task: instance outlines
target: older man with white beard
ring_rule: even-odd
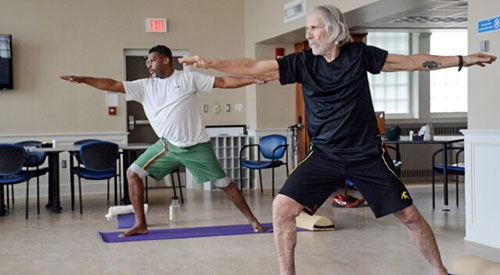
[[[305,158],[292,172],[273,202],[273,222],[275,243],[277,247],[281,274],[295,274],[294,253],[297,238],[295,219],[302,210],[312,215],[338,186],[348,179],[354,182],[377,218],[393,213],[407,228],[411,239],[430,264],[434,274],[448,274],[443,264],[433,232],[414,204],[409,193],[395,171],[393,163],[385,149],[380,137],[370,93],[367,72],[372,73],[404,71],[428,71],[458,66],[458,70],[467,66],[491,64],[497,57],[480,53],[463,56],[402,55],[390,54],[384,50],[361,43],[352,43],[343,14],[334,6],[317,6],[308,15],[306,25],[306,38],[311,49],[289,55],[277,60],[257,61],[247,59],[229,60],[214,60],[196,56],[179,59],[182,63],[202,68],[210,68],[234,75],[259,77],[266,80],[279,80],[281,84],[302,83],[308,130],[312,147]]]

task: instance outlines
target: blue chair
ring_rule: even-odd
[[[76,146],[80,146],[87,143],[101,141],[103,140],[93,139],[82,139],[84,140],[79,140],[73,143]],[[77,163],[81,163],[81,161],[79,151],[72,151],[74,152],[70,152],[75,158],[77,161]]]
[[[76,169],[76,166],[73,166],[74,161],[73,159],[73,155],[77,162],[77,163],[81,163],[79,152],[80,151],[70,151],[70,164],[71,168],[70,175],[72,172],[72,170]],[[73,143],[76,146],[80,146],[87,143],[99,141],[103,141],[102,140],[94,139],[82,139],[84,140],[79,140]],[[121,160],[119,157],[118,183],[119,182],[120,184],[121,180]],[[107,186],[107,199],[109,203],[110,195],[110,184],[108,179]],[[121,197],[122,192],[121,183],[119,186],[119,197]],[[72,210],[74,210],[74,197],[72,197],[71,200],[72,206]],[[74,190],[71,190],[72,194],[74,193]],[[72,188],[74,183],[72,181]],[[71,177],[71,180],[73,180],[73,177]]]
[[[345,182],[345,186],[344,195],[347,195],[349,189],[352,189],[357,190],[357,188],[354,183],[354,182],[350,181],[352,180],[346,179]]]
[[[76,146],[80,146],[87,143],[99,141],[103,141],[102,140],[94,139],[82,139],[84,140],[79,140],[73,143]],[[79,152],[80,151],[75,151],[74,150],[73,155],[77,161],[77,163],[81,163]]]
[[[459,160],[460,154],[463,153],[464,149],[463,147],[451,147],[447,149],[451,151],[456,151],[455,158],[455,164],[450,164],[446,166],[447,170],[447,174],[452,175],[456,175],[456,205],[459,206],[459,176],[465,176],[465,168],[464,163],[460,163]],[[440,149],[433,154],[432,161],[432,198],[433,210],[435,207],[435,173],[443,174],[444,170],[444,164],[436,164],[436,157],[438,154],[442,154],[443,150],[444,149]]]
[[[242,182],[243,178],[243,166],[251,170],[259,170],[260,187],[262,193],[263,191],[261,170],[272,168],[272,196],[274,197],[275,186],[274,173],[274,168],[284,165],[286,165],[287,177],[289,173],[288,166],[288,149],[287,138],[282,135],[278,135],[274,134],[261,137],[258,144],[252,144],[246,145],[241,148],[239,156],[240,162],[240,190],[242,191],[243,186]],[[251,147],[257,147],[258,151],[257,155],[258,157],[257,161],[247,160],[243,160],[242,155],[243,157],[244,150]],[[285,155],[285,161],[280,161]],[[266,159],[261,161],[261,160],[261,156]],[[251,172],[250,174],[250,178],[249,182],[251,182]]]
[[[0,188],[4,188],[5,185],[11,185],[19,183],[26,181],[27,184],[26,189],[26,211],[25,216],[28,220],[29,204],[29,183],[30,175],[29,166],[26,166],[26,170],[23,172],[23,166],[27,165],[28,161],[28,156],[25,150],[22,146],[10,144],[0,144]],[[38,190],[38,183],[37,188]]]
[[[117,191],[117,161],[119,157],[119,146],[114,143],[102,141],[94,141],[83,144],[78,152],[79,156],[77,166],[71,169],[72,175],[78,175],[79,196],[80,208],[80,213],[83,214],[82,204],[81,183],[81,177],[90,180],[101,180],[105,179],[108,180],[108,187],[110,178],[114,178],[115,204],[116,206],[118,204]],[[73,186],[71,187],[72,193],[72,197],[74,197],[73,190],[74,190]],[[74,200],[72,198],[72,209],[74,211],[74,206],[73,204]]]
[[[40,166],[44,164],[47,158],[47,152],[31,152],[27,151],[28,160],[25,165],[26,169],[32,168],[35,170],[29,170],[29,174],[30,178],[37,177],[37,206],[38,204],[37,210],[39,215],[39,177],[48,173],[49,170],[48,167],[40,168]],[[38,147],[38,148],[42,146],[42,142],[38,141],[31,140],[27,141],[23,141],[15,144],[25,147]],[[12,189],[12,202],[14,205],[14,194]]]

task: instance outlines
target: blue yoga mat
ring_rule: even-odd
[[[107,243],[124,242],[143,241],[167,239],[188,238],[206,237],[247,234],[254,234],[273,233],[273,228],[271,223],[266,224],[262,224],[266,229],[266,231],[257,233],[253,231],[252,227],[248,224],[240,225],[214,226],[206,227],[182,228],[171,229],[149,230],[149,234],[137,235],[121,238],[118,236],[123,232],[99,232],[100,235],[103,241]],[[297,231],[308,231],[305,229],[297,228]]]

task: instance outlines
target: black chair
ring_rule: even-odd
[[[81,183],[81,178],[92,180],[100,180],[104,179],[108,180],[108,187],[110,178],[114,178],[115,204],[116,206],[118,204],[117,189],[117,161],[119,157],[119,146],[114,143],[102,141],[96,141],[83,144],[78,152],[79,156],[79,161],[77,166],[72,169],[72,175],[78,175],[80,209],[80,213],[83,214],[82,206]],[[73,185],[72,188],[72,211],[74,208],[74,202]]]
[[[240,189],[242,192],[243,184],[243,166],[251,170],[259,170],[260,188],[263,193],[262,179],[261,170],[271,168],[272,170],[272,196],[274,197],[275,186],[274,173],[274,168],[284,165],[286,165],[287,177],[289,173],[288,166],[288,150],[287,137],[280,135],[269,135],[260,137],[259,144],[250,144],[242,147],[239,154],[240,166]],[[251,147],[257,147],[258,151],[257,155],[258,157],[257,161],[247,160],[243,160],[243,154],[244,150]],[[267,160],[261,161],[261,154]],[[281,160],[285,154],[285,162],[281,161]],[[248,181],[251,182],[251,177]]]
[[[464,163],[460,163],[459,160],[460,154],[463,153],[464,149],[463,147],[451,147],[447,149],[452,152],[456,152],[455,157],[455,163],[446,165],[447,170],[447,174],[452,175],[456,175],[456,205],[459,206],[459,176],[465,176],[465,168]],[[440,149],[435,152],[432,157],[432,200],[433,210],[435,207],[435,173],[444,174],[444,164],[436,164],[436,157],[438,154],[442,154],[443,150],[444,149]]]
[[[30,174],[28,162],[28,156],[25,150],[22,146],[10,144],[0,144],[0,188],[4,188],[5,185],[11,185],[19,183],[26,181],[26,209],[25,218],[28,219],[29,207],[29,186]],[[23,170],[23,166],[27,165],[26,166],[26,170]],[[37,201],[39,202],[39,198]],[[37,188],[38,190],[38,183]]]
[[[177,178],[180,195],[181,201],[181,203],[184,203],[183,195],[182,190],[182,183],[181,181],[179,169],[173,170],[170,174],[174,196],[177,197],[177,193],[175,187],[175,183],[173,174],[175,173],[177,174]],[[149,202],[148,195],[148,178],[146,175],[145,182],[145,202],[147,203]]]

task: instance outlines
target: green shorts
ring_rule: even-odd
[[[129,168],[130,171],[134,172],[144,179],[148,175],[158,181],[176,169],[181,165],[185,166],[193,175],[195,179],[198,183],[211,182],[218,187],[227,187],[231,181],[226,175],[220,166],[218,161],[214,153],[212,145],[210,141],[198,144],[188,147],[180,147],[173,145],[164,139],[161,139],[146,150]]]

